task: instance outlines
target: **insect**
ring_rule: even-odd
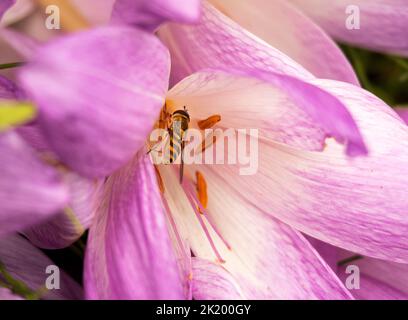
[[[170,115],[164,108],[160,116],[159,123],[159,127],[167,130],[168,134],[168,140],[166,144],[169,148],[169,152],[167,152],[168,158],[165,162],[171,164],[173,164],[181,155],[180,176],[180,183],[184,182],[183,181],[184,169],[184,162],[183,158],[184,154],[185,141],[183,140],[185,132],[189,129],[190,117],[186,107],[175,111]],[[149,153],[156,148],[154,146],[149,152]]]

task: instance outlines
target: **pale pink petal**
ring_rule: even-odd
[[[143,157],[139,160],[136,156],[128,165],[110,177],[106,183],[102,201],[90,230],[86,254],[84,279],[86,298],[91,299],[183,299],[184,295],[173,251],[167,229],[165,218],[154,169],[148,157]]]
[[[70,190],[70,203],[65,209],[45,222],[32,227],[24,231],[24,235],[37,247],[48,249],[57,249],[66,247],[70,245],[80,238],[85,231],[89,228],[94,214],[96,203],[99,199],[99,193],[101,186],[101,182],[89,180],[81,177],[74,173],[70,172],[63,173],[64,181]]]
[[[217,264],[211,261],[198,258],[193,258],[192,268],[193,288],[193,298],[197,300],[241,300],[245,298],[239,286],[231,274],[219,264]]]
[[[111,173],[126,163],[144,143],[148,133],[152,127],[164,102],[164,96],[167,90],[170,63],[167,50],[154,36],[134,28],[122,26],[97,28],[88,31],[76,33],[51,42],[37,50],[30,64],[21,69],[20,78],[22,85],[32,100],[38,104],[39,110],[38,123],[48,140],[52,148],[64,164],[86,177],[102,177]]]
[[[196,257],[219,263],[233,276],[245,297],[249,299],[347,299],[351,297],[331,269],[324,262],[313,248],[303,236],[286,225],[260,211],[250,203],[246,201],[227,184],[214,173],[212,167],[204,166],[199,167],[207,181],[209,201],[208,206],[208,214],[223,238],[221,239],[208,223],[204,222],[220,257],[214,251],[182,187],[177,183],[178,173],[169,166],[160,166],[160,172],[164,183],[165,197],[181,234],[188,239],[193,253]],[[194,183],[190,178],[194,173],[195,168],[186,165],[185,183]],[[193,291],[194,289],[194,265],[193,267]],[[204,215],[198,214],[203,220]],[[220,258],[226,261],[221,263]]]
[[[9,273],[15,278],[25,283],[31,290],[36,291],[40,289],[45,290],[41,298],[46,299],[82,299],[82,288],[62,270],[60,270],[60,289],[56,289],[46,290],[46,280],[51,274],[47,267],[56,265],[38,249],[32,245],[25,239],[17,235],[0,238],[0,260],[4,265]]]
[[[344,55],[335,43],[311,20],[295,7],[290,4],[285,0],[210,0],[220,11],[243,27],[293,59],[319,78],[325,78],[339,80],[349,82],[354,84],[358,84],[358,80],[350,64]]]
[[[341,146],[331,140],[327,140],[327,146],[323,152],[311,152],[296,150],[289,146],[260,140],[258,156],[257,173],[251,176],[240,176],[239,172],[240,166],[224,165],[213,166],[219,176],[231,181],[231,187],[242,195],[248,201],[299,230],[323,241],[361,254],[399,262],[408,262],[408,218],[407,214],[408,202],[408,176],[405,172],[408,161],[408,128],[391,108],[376,97],[361,88],[344,83],[328,80],[319,80],[314,83],[335,95],[347,106],[362,133],[369,151],[368,157],[348,158],[344,156]]]
[[[326,146],[323,152],[309,152],[267,139],[260,132],[259,151],[253,157],[250,164],[213,166],[220,176],[233,181],[232,188],[241,193],[244,198],[295,228],[307,234],[324,241],[362,254],[401,262],[408,261],[407,217],[408,199],[407,189],[408,175],[403,173],[408,164],[408,128],[391,108],[372,94],[356,86],[332,80],[314,80],[310,82],[340,100],[355,120],[369,151],[368,157],[349,158],[342,154],[342,147],[331,139],[326,139]],[[185,80],[170,93],[170,102],[175,102],[173,108],[187,107],[191,112],[191,118],[196,119],[196,111],[201,108],[199,115],[221,114],[222,118],[218,125],[222,128],[241,128],[249,127],[265,129],[261,127],[271,115],[260,113],[257,123],[254,115],[252,125],[247,126],[245,117],[252,113],[248,111],[242,119],[238,120],[241,109],[235,115],[230,112],[223,116],[223,110],[233,110],[233,106],[240,105],[240,90],[245,100],[245,90],[253,90],[256,96],[252,96],[251,106],[262,100],[263,95],[256,95],[257,89],[249,81],[246,88],[241,85],[238,92],[230,94],[224,102],[223,93],[217,91],[210,78],[193,75]],[[254,175],[240,176],[241,168],[248,168],[253,163]],[[228,89],[233,92],[236,79],[231,79]],[[223,126],[224,122],[228,123],[230,117],[236,117],[235,123]],[[283,137],[285,132],[291,133],[290,128],[283,127]],[[221,93],[216,100],[211,97],[216,92]],[[219,108],[210,109],[213,103]]]
[[[29,226],[42,222],[51,217],[65,206],[68,201],[68,191],[62,181],[61,178],[55,170],[38,159],[34,151],[14,132],[0,133],[0,161],[1,165],[0,174],[0,235],[14,231],[18,231]]]
[[[331,35],[337,40],[371,49],[408,56],[408,39],[407,35],[408,25],[408,2],[404,0],[333,0],[329,1],[325,0],[290,0],[311,17],[327,31]],[[350,24],[355,26],[356,11],[360,20],[359,28],[350,28]]]
[[[2,0],[2,3],[15,2],[15,4],[6,12],[1,21],[0,25],[9,25],[20,20],[30,14],[34,9],[34,4],[32,0]],[[5,4],[0,4],[0,17],[1,15],[1,6]]]
[[[22,93],[14,83],[8,79],[0,75],[0,100],[4,99],[5,100],[17,100],[21,98],[22,97]]]
[[[193,23],[197,22],[200,16],[200,4],[201,0],[191,0],[185,1],[181,4],[179,0],[116,0],[112,16],[112,20],[115,22],[119,22],[133,24],[148,30],[154,31],[161,23],[168,21],[173,21],[183,23]]]
[[[207,70],[195,74],[187,78],[171,89],[167,96],[168,106],[173,109],[187,107],[194,119],[201,120],[215,114],[221,114],[219,126],[223,128],[258,129],[262,138],[290,145],[301,149],[316,150],[321,150],[327,136],[335,137],[339,141],[347,143],[347,153],[351,155],[358,155],[366,152],[365,147],[354,121],[344,105],[333,95],[311,84],[292,77],[270,72],[268,73],[252,72],[251,77],[231,70],[227,72],[214,70]]]
[[[203,2],[202,17],[199,24],[190,26],[178,24],[168,24],[160,28],[159,36],[169,48],[172,59],[172,83],[174,84],[191,74],[205,68],[239,68],[247,70],[275,71],[305,79],[313,78],[312,74],[303,67],[277,49],[251,33],[213,7],[207,2]]]

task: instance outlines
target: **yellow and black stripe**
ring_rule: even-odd
[[[188,112],[184,110],[176,110],[172,115],[172,120],[170,128],[168,130],[170,138],[169,153],[169,163],[171,164],[175,162],[183,151],[184,145],[183,139],[185,132],[189,126],[190,118]]]

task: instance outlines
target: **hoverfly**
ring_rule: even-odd
[[[167,113],[166,109],[164,108],[161,113],[159,121],[159,128],[167,130],[168,134],[169,141],[168,142],[169,152],[167,153],[168,157],[165,162],[169,164],[173,164],[181,155],[180,174],[180,183],[184,182],[183,181],[184,169],[184,152],[185,142],[183,139],[186,131],[188,130],[190,121],[190,116],[185,106],[183,109],[176,110],[171,114]],[[148,153],[156,149],[154,146]]]

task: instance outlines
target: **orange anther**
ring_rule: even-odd
[[[201,130],[205,130],[206,129],[211,128],[217,123],[222,120],[220,115],[214,115],[204,120],[198,121],[198,126]]]
[[[207,184],[202,174],[198,171],[196,171],[197,190],[198,198],[198,199],[203,207],[206,208],[207,208],[208,200],[207,188]]]

